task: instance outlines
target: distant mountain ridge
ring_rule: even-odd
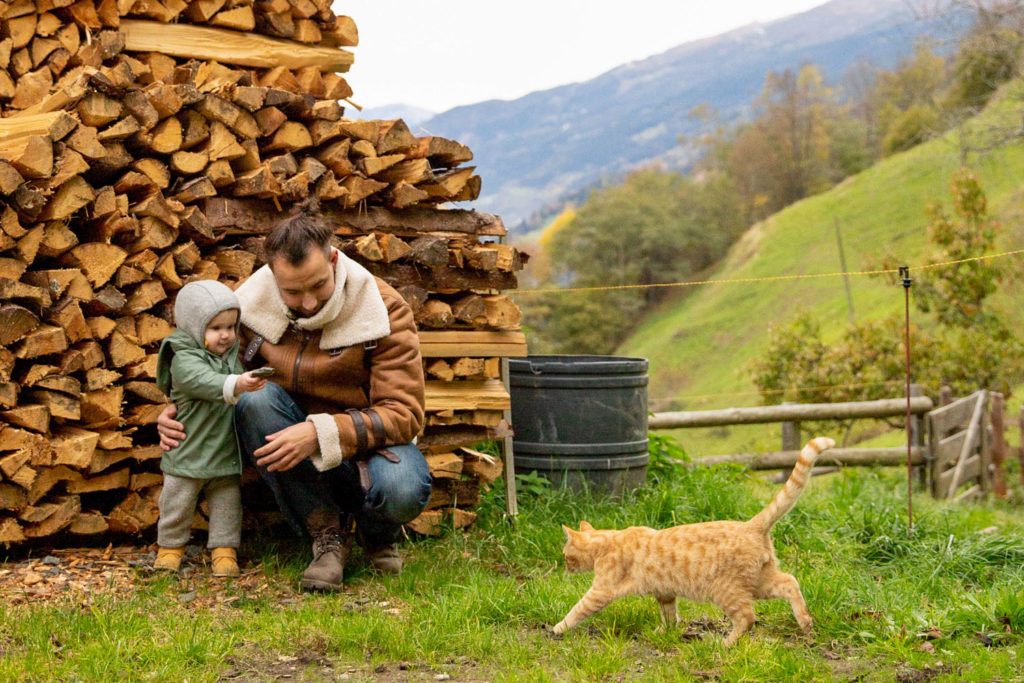
[[[646,59],[628,63],[588,81],[536,92],[511,101],[492,100],[451,109],[421,123],[430,133],[459,140],[472,148],[484,188],[474,207],[502,215],[510,228],[561,196],[611,176],[657,160],[672,168],[683,168],[693,160],[694,151],[678,144],[679,136],[698,132],[697,124],[686,115],[694,106],[709,102],[726,120],[746,113],[763,86],[766,73],[813,63],[821,67],[830,83],[839,79],[850,64],[867,59],[880,68],[890,68],[911,52],[916,37],[942,29],[938,22],[916,18],[905,0],[834,0],[817,8],[765,24],[753,24],[710,38],[690,42]]]

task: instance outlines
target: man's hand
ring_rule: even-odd
[[[260,466],[266,466],[269,471],[284,471],[292,468],[318,451],[318,443],[316,430],[312,422],[302,422],[290,426],[266,437],[268,443],[255,451],[256,464]]]
[[[158,416],[157,423],[157,430],[160,437],[160,446],[163,451],[167,451],[177,447],[186,437],[183,424],[173,419],[176,415],[177,411],[176,404],[170,402]]]

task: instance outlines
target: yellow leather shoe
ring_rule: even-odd
[[[154,565],[154,569],[175,572],[179,571],[182,559],[185,549],[184,547],[176,548],[171,548],[159,547]]]
[[[238,577],[240,572],[237,560],[236,549],[228,547],[213,548],[211,555],[212,559],[212,575],[215,577]]]

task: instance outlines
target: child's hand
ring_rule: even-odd
[[[266,379],[254,377],[251,372],[246,372],[238,376],[235,385],[235,395],[250,391],[256,391],[263,388],[266,383]]]

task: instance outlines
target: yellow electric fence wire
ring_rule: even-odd
[[[835,272],[816,274],[800,274],[714,280],[707,280],[664,283],[565,288],[510,290],[506,292],[509,296],[540,294],[557,294],[634,289],[645,289],[693,286],[711,284],[731,284],[825,278],[847,276],[867,276],[899,273],[897,268],[846,272]],[[1024,254],[1024,248],[1000,253],[909,267],[910,272],[920,271],[976,261],[993,259]]]

